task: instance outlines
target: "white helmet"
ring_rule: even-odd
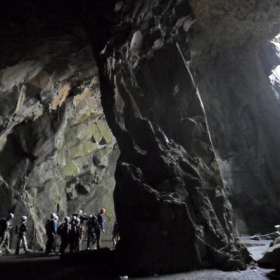
[[[27,221],[27,216],[22,216],[21,219],[22,217],[22,221]]]
[[[15,218],[14,217],[14,214],[13,213],[9,213],[8,217],[11,219]]]
[[[65,223],[66,222],[70,222],[70,216],[69,218],[68,216],[64,218]]]
[[[53,218],[57,217],[56,213],[51,213],[50,217]]]

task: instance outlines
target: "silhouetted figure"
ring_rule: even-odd
[[[101,232],[105,232],[105,216],[106,210],[105,208],[101,208],[100,212],[97,216],[97,218],[99,226],[100,227],[96,228],[95,233],[96,231],[97,245],[97,249],[100,249],[101,241]]]
[[[46,250],[46,254],[50,254],[55,252],[55,245],[56,247],[55,240],[57,231],[58,223],[58,216],[54,213],[52,213],[50,217],[51,218],[47,220],[45,228],[46,230],[47,237]]]
[[[83,228],[80,223],[80,219],[75,217],[71,223],[70,236],[70,252],[76,251],[80,251],[81,249],[81,243],[80,241],[82,237],[83,233]]]
[[[27,229],[27,225],[26,227],[27,221],[27,217],[25,216],[23,216],[21,217],[22,221],[21,225],[18,227],[17,231],[18,235],[18,239],[16,248],[15,253],[17,256],[19,253],[19,251],[22,244],[23,246],[23,248],[26,254],[27,253],[31,251],[28,248],[26,237]]]
[[[114,222],[112,234],[113,247],[114,249],[116,245],[120,238],[119,232],[119,228],[117,220]]]
[[[80,251],[82,247],[82,242],[85,237],[85,231],[84,222],[88,220],[88,218],[87,214],[82,211],[83,210],[78,210],[77,214],[78,212],[77,218],[81,219],[80,220],[81,232],[80,244],[79,245]]]
[[[90,243],[92,243],[92,248],[94,248],[94,246],[97,240],[96,233],[97,230],[100,230],[100,227],[96,216],[92,216],[92,214],[87,222],[87,248],[89,251],[90,247]]]
[[[65,253],[65,251],[70,242],[70,234],[71,228],[70,217],[65,217],[64,219],[64,223],[61,224],[58,228],[57,233],[61,238],[61,242],[59,252],[61,254]]]
[[[2,247],[5,246],[6,251],[7,255],[11,253],[10,248],[10,231],[12,227],[12,219],[14,218],[14,214],[12,213],[11,213],[6,217],[8,218],[1,218],[0,221],[0,251]],[[1,250],[0,253],[2,253]]]

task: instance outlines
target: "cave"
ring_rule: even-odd
[[[44,1],[26,0],[19,3],[11,0],[3,2],[0,12],[0,195],[0,215],[4,216],[11,212],[15,213],[15,224],[22,215],[28,216],[30,227],[28,235],[32,248],[43,251],[45,242],[45,222],[51,212],[57,212],[62,218],[79,209],[93,215],[102,207],[106,208],[106,231],[104,238],[109,240],[115,218],[119,221],[121,238],[114,251],[114,261],[119,272],[129,275],[149,275],[180,272],[203,268],[244,269],[252,261],[248,251],[237,239],[238,235],[271,232],[279,221],[280,145],[280,131],[278,125],[280,120],[279,77],[276,70],[279,63],[280,3],[276,0],[267,2],[260,0],[245,1],[237,0],[170,0]]]

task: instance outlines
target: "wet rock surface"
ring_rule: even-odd
[[[270,40],[279,33],[279,3],[272,1],[268,3],[261,1],[253,1],[242,5],[241,1],[229,1],[221,8],[221,1],[193,1],[192,5],[196,17],[196,21],[192,28],[193,35],[190,39],[191,57],[191,66],[200,96],[203,103],[211,138],[223,179],[228,189],[235,214],[237,228],[242,233],[250,232],[252,234],[259,232],[265,233],[271,231],[278,222],[279,205],[275,197],[279,197],[279,190],[276,186],[279,181],[279,135],[277,127],[280,118],[279,109],[279,96],[274,92],[277,88],[277,83],[272,87],[269,77],[275,66],[279,64],[279,50]],[[271,10],[266,9],[273,6]]]
[[[124,7],[125,18],[116,34],[108,44],[101,57],[94,53],[100,72],[100,84],[102,95],[102,102],[108,122],[119,144],[121,153],[116,170],[115,208],[120,226],[121,240],[116,248],[118,265],[123,270],[133,274],[147,274],[173,272],[204,267],[224,267],[229,270],[245,268],[250,259],[246,249],[236,241],[233,232],[231,205],[227,199],[218,164],[211,143],[203,106],[188,64],[191,51],[186,38],[194,19],[193,11],[186,1],[180,2],[172,1],[164,2],[152,1],[131,4]],[[121,37],[125,31],[126,37]]]

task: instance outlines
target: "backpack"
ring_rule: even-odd
[[[87,224],[87,232],[94,232],[97,227],[98,221],[97,223],[97,218],[94,216],[93,216],[87,221],[86,226]]]
[[[97,216],[92,216],[90,221],[91,225],[91,227],[95,230],[101,229],[100,228],[100,227]]]
[[[6,231],[7,227],[7,222],[5,218],[1,218],[0,221],[0,234],[2,234]]]
[[[46,223],[45,227],[46,231],[47,234],[52,232],[52,221],[53,220],[49,219],[46,221]]]
[[[57,230],[57,234],[60,236],[63,235],[64,230],[66,226],[65,222],[64,224],[63,222],[62,224],[58,226]]]

